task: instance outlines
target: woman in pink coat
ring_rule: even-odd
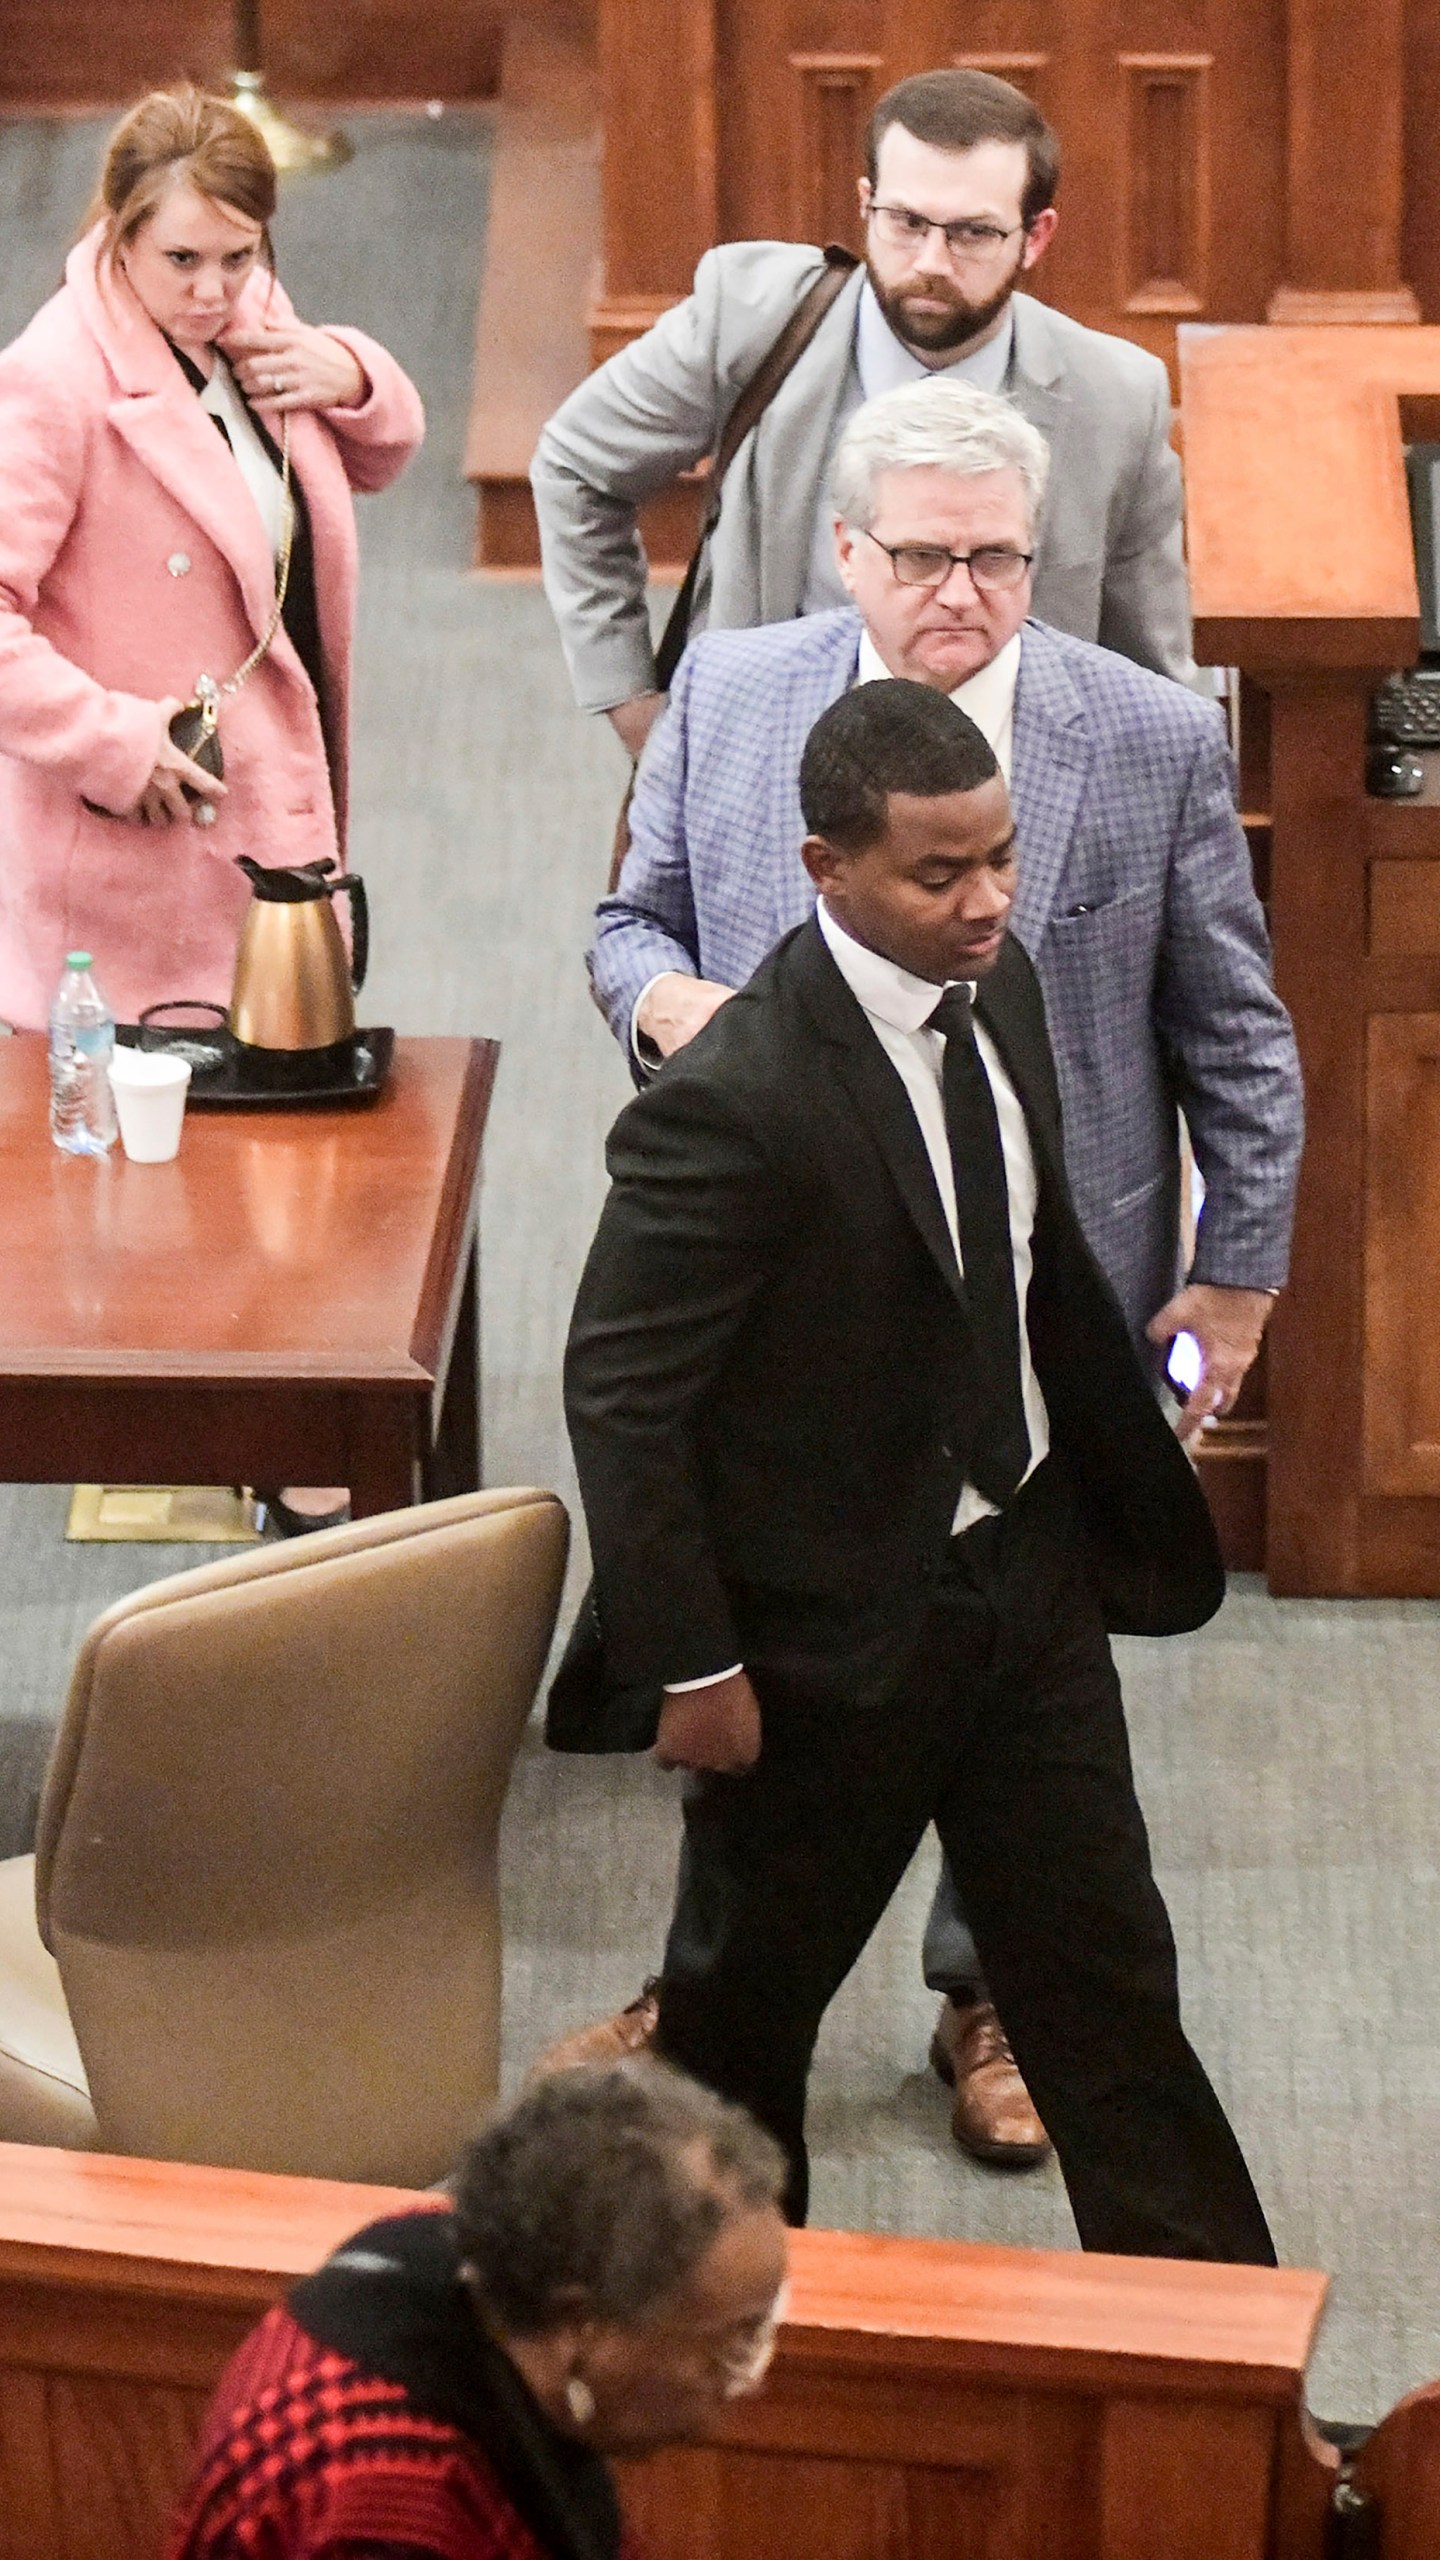
[[[39,1028],[70,947],[84,946],[121,1020],[166,997],[228,1001],[238,932],[251,893],[234,857],[284,865],[344,854],[349,675],[358,558],[351,491],[383,489],[406,464],[424,434],[421,400],[397,363],[362,332],[301,323],[269,267],[275,170],[256,128],[226,103],[187,90],[144,99],[111,139],[94,223],[69,257],[63,287],[0,358],[0,1018]],[[224,688],[270,627],[287,539],[281,451],[288,427],[293,523],[284,613],[262,662],[220,706],[223,787],[187,761],[168,732],[203,675]]]

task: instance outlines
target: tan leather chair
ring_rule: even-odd
[[[563,1505],[550,1493],[497,1489],[374,1518],[202,1567],[145,1588],[101,1615],[83,1643],[46,1778],[35,1857],[0,1863],[0,2138],[357,2180],[426,2185],[447,2171],[497,2089],[500,1987],[496,1838],[512,1761],[545,1661],[558,1606],[569,1532]]]

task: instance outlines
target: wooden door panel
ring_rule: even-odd
[[[788,155],[791,184],[790,234],[824,243],[836,241],[858,250],[862,246],[856,182],[863,165],[868,122],[879,91],[882,57],[875,53],[841,54],[832,50],[818,53],[792,52],[788,58]]]
[[[1195,316],[1207,310],[1211,227],[1211,163],[1210,108],[1213,54],[1124,53],[1115,58],[1121,77],[1117,299],[1125,315]]]

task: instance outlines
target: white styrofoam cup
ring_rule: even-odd
[[[178,1152],[191,1069],[190,1062],[173,1054],[116,1046],[109,1068],[124,1153],[130,1160],[147,1164],[172,1160]]]

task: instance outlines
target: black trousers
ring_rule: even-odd
[[[788,2151],[790,2218],[803,2222],[809,2185],[803,2128],[808,2070],[824,2010],[865,1946],[931,1820],[952,1863],[992,1994],[1059,2159],[1083,2247],[1113,2252],[1273,2264],[1274,2246],[1237,2142],[1181,2024],[1174,1945],[1134,1787],[1118,1677],[1084,1565],[1082,1538],[1059,1467],[1044,1462],[1004,1514],[950,1543],[914,1654],[900,1682],[851,1696],[822,1658],[750,1666],[762,1707],[763,1752],[742,1777],[694,1776],[687,1783],[678,1891],[661,1981],[658,2044],[677,2065],[752,2111]]]

